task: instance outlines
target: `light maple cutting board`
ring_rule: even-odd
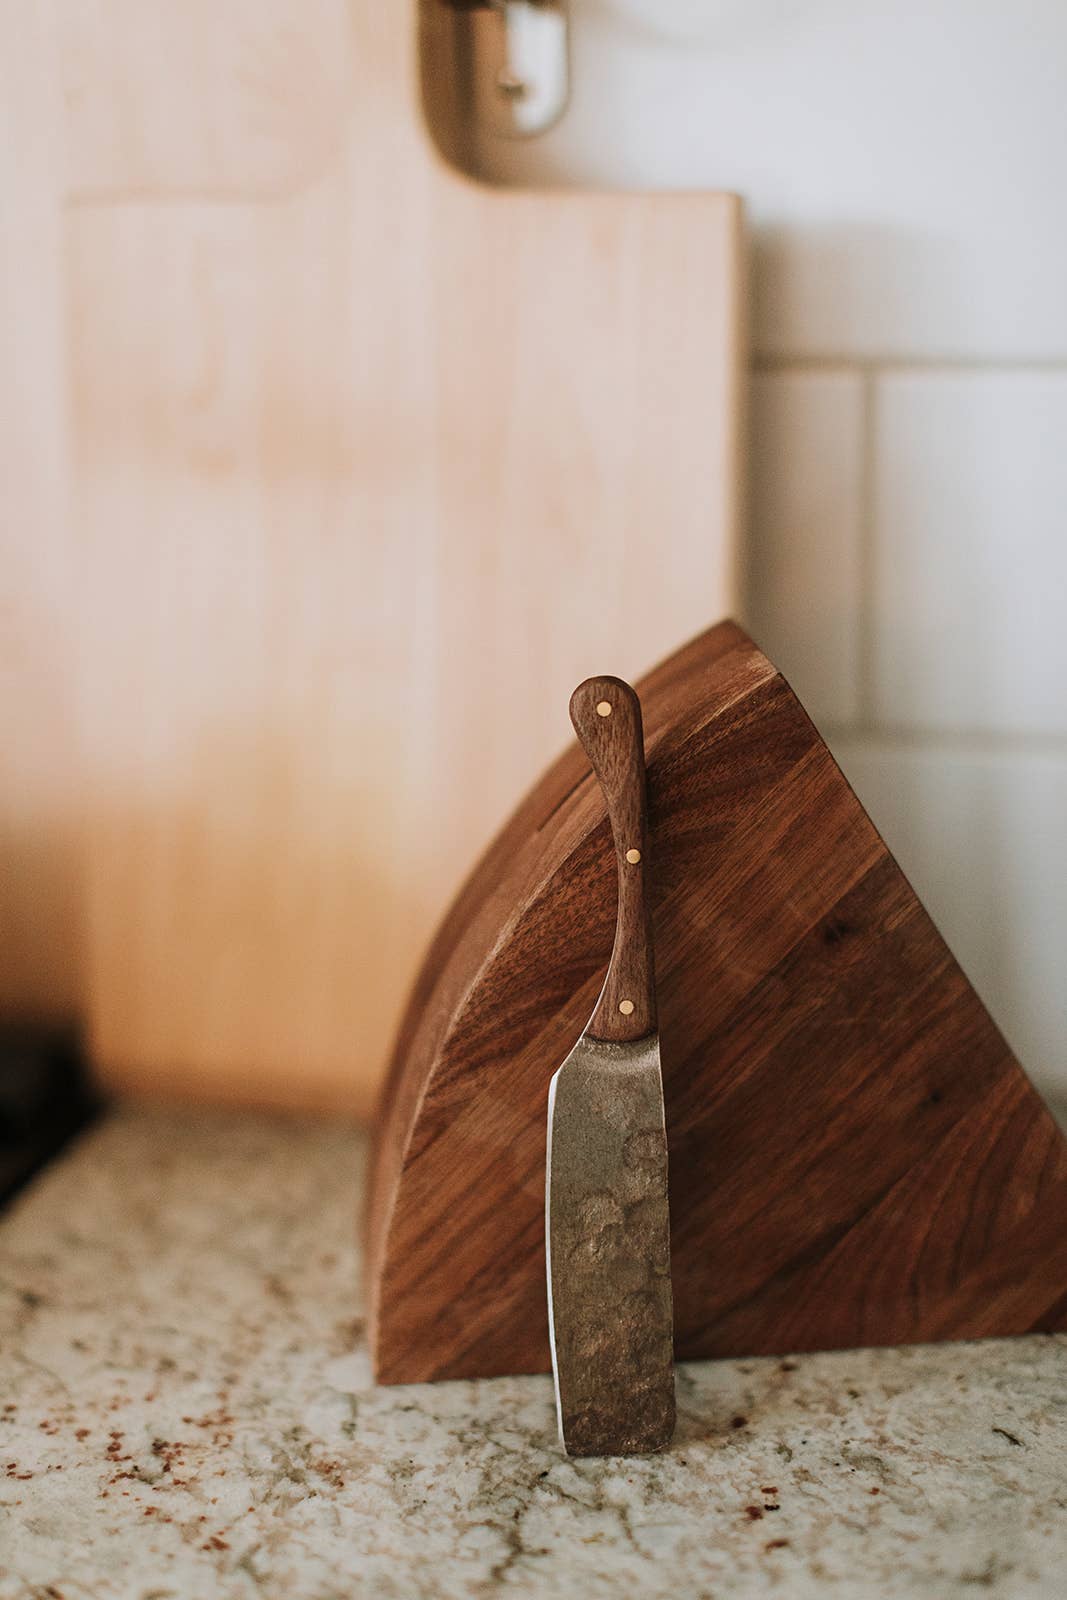
[[[415,7],[376,0],[268,0],[255,6],[59,0],[52,51],[62,87],[64,384],[68,386],[72,703],[79,744],[64,803],[76,818],[77,992],[101,1071],[113,1087],[298,1106],[370,1108],[405,994],[441,910],[491,832],[566,738],[569,690],[593,670],[633,676],[733,606],[740,350],[739,208],[734,196],[513,192],[476,184],[445,164],[422,121]],[[435,100],[432,5],[421,68]]]

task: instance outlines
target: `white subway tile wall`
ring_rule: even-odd
[[[1067,736],[1067,373],[1017,372],[888,373],[878,382],[873,437],[871,618],[873,657],[873,711],[880,724],[931,730],[961,729],[1000,734]]]
[[[862,521],[864,514],[864,380],[858,373],[843,371],[755,374],[750,397],[749,495],[750,519],[759,536],[747,543],[745,557],[748,622],[754,637],[772,653],[817,723],[848,725],[860,714],[859,648],[862,610]]]
[[[745,196],[752,228],[754,377],[749,434],[750,479],[745,621],[790,677],[959,958],[1036,1082],[1053,1098],[1067,1099],[1067,476],[1067,10],[1061,0],[882,0],[852,8],[818,0],[572,0],[572,106],[554,131],[531,143],[486,146],[484,167],[507,180],[736,189]]]

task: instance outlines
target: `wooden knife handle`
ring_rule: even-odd
[[[605,984],[587,1031],[595,1039],[617,1043],[634,1042],[657,1030],[652,937],[646,884],[648,868],[646,782],[641,704],[634,688],[616,677],[589,678],[574,691],[569,705],[572,722],[604,792],[615,846],[618,874],[618,912],[615,940]]]

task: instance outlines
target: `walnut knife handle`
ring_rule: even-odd
[[[646,780],[642,718],[639,698],[632,687],[616,677],[589,678],[574,691],[570,703],[571,720],[605,795],[615,847],[618,872],[618,910],[615,940],[605,983],[586,1034],[603,1041],[630,1044],[657,1030],[653,949],[647,889],[648,856]]]

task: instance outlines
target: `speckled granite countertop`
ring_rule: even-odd
[[[538,1377],[386,1390],[372,1387],[362,1331],[355,1224],[365,1140],[344,1126],[128,1109],[113,1114],[35,1185],[0,1225],[0,1600],[264,1596],[317,1600],[345,1597],[606,1596],[718,1597],[1049,1597],[1067,1596],[1067,1338],[1053,1338],[688,1366],[679,1371],[680,1426],[673,1450],[651,1460],[568,1463],[557,1451],[550,1379]]]

